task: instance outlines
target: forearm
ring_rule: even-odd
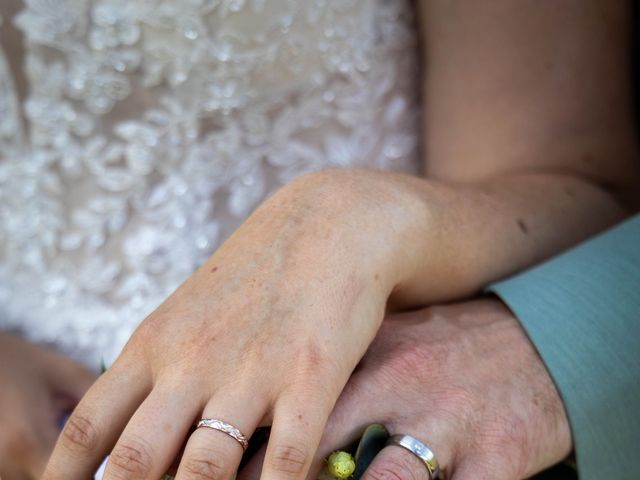
[[[429,180],[389,176],[389,188],[403,190],[405,202],[414,206],[415,218],[407,220],[396,256],[392,304],[402,307],[448,300],[472,294],[486,283],[537,262],[609,226],[626,215],[618,200],[631,209],[640,204],[637,124],[633,106],[631,42],[633,38],[632,1],[612,2],[565,0],[542,5],[534,1],[512,2],[506,1],[437,0],[418,3],[423,44],[422,100],[423,117],[422,161]]]
[[[392,303],[404,307],[463,298],[475,293],[489,282],[513,273],[555,254],[619,221],[628,214],[616,201],[613,196],[587,181],[572,176],[542,175],[507,176],[469,185],[448,185],[424,179],[403,179],[414,186],[414,195],[419,199],[426,214],[417,217],[419,221],[407,224],[407,232],[403,240],[401,271],[391,299]]]

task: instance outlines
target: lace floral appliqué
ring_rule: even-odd
[[[416,40],[409,1],[366,0],[25,0],[23,10],[10,21],[24,34],[24,68],[27,96],[19,100],[14,77],[0,51],[0,320],[6,328],[21,328],[35,340],[53,342],[95,366],[102,356],[112,360],[137,323],[186,278],[225,239],[267,194],[298,175],[333,166],[366,166],[415,172],[417,136]]]

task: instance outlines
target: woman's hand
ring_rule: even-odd
[[[178,453],[195,421],[203,417],[220,419],[237,427],[248,438],[259,425],[272,425],[263,479],[302,479],[306,475],[329,414],[346,381],[374,337],[384,315],[386,300],[393,285],[393,274],[386,259],[396,255],[390,233],[372,234],[379,226],[372,223],[372,214],[361,211],[362,198],[351,189],[321,188],[302,179],[265,203],[188,281],[140,325],[118,359],[89,391],[68,421],[44,476],[48,479],[83,479],[91,476],[105,455],[110,454],[104,479],[159,479]],[[238,442],[222,432],[202,427],[190,435],[177,474],[178,479],[230,479],[237,468],[243,451]]]
[[[0,332],[0,477],[10,480],[37,479],[41,476],[60,430],[60,422],[64,414],[72,409],[93,381],[95,376],[80,365],[64,356],[49,349],[30,344],[14,336]]]
[[[433,450],[450,480],[512,480],[526,478],[565,458],[571,450],[570,430],[560,397],[541,360],[519,323],[502,303],[496,300],[479,300],[395,315],[385,320],[379,334],[344,390],[329,420],[316,460],[317,466],[331,450],[350,444],[368,424],[378,422],[386,425],[391,434],[407,434],[419,439]],[[391,446],[382,450],[368,469],[362,480],[389,478],[401,480],[429,479],[425,465],[407,450]],[[240,476],[242,480],[257,478],[257,460]]]
[[[221,246],[219,250],[139,327],[114,365],[92,387],[68,421],[44,474],[46,480],[85,478],[93,473],[105,455],[111,453],[104,479],[156,479],[168,469],[198,418],[216,418],[236,426],[248,438],[257,426],[272,425],[262,479],[302,479],[307,475],[328,415],[350,375],[378,331],[389,298],[391,307],[440,302],[470,295],[489,282],[523,267],[618,219],[620,211],[588,183],[561,175],[504,177],[476,186],[452,186],[388,172],[346,169],[323,172],[298,179],[270,198]],[[189,436],[176,479],[231,479],[243,451],[233,437],[203,427]],[[570,187],[580,192],[580,203],[570,200],[563,189]],[[518,227],[522,215],[535,227]],[[544,199],[544,208],[532,199]]]

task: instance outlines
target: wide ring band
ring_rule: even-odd
[[[400,435],[393,435],[387,440],[386,445],[395,445],[404,448],[422,460],[426,467],[430,475],[430,480],[435,480],[440,478],[440,470],[438,461],[433,451],[424,444],[412,436],[399,434]]]
[[[241,431],[234,426],[219,419],[209,418],[202,418],[197,422],[196,428],[210,428],[224,433],[236,440],[241,445],[244,451],[248,448],[249,443],[247,438],[241,432]]]

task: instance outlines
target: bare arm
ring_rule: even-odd
[[[475,182],[496,176],[523,173],[567,174],[611,190],[621,197],[639,196],[640,163],[637,153],[636,125],[633,108],[632,48],[633,10],[631,1],[603,2],[596,0],[525,1],[495,0],[435,0],[420,2],[424,49],[425,163],[428,177],[457,182]]]
[[[390,189],[414,197],[404,204],[417,206],[418,216],[409,221],[403,249],[406,260],[398,277],[394,298],[399,304],[417,304],[467,295],[489,281],[525,267],[570,246],[621,219],[637,206],[640,199],[640,170],[632,82],[632,32],[633,12],[631,2],[602,2],[598,0],[523,1],[497,0],[435,0],[419,2],[423,43],[423,146],[426,181],[386,177]]]

